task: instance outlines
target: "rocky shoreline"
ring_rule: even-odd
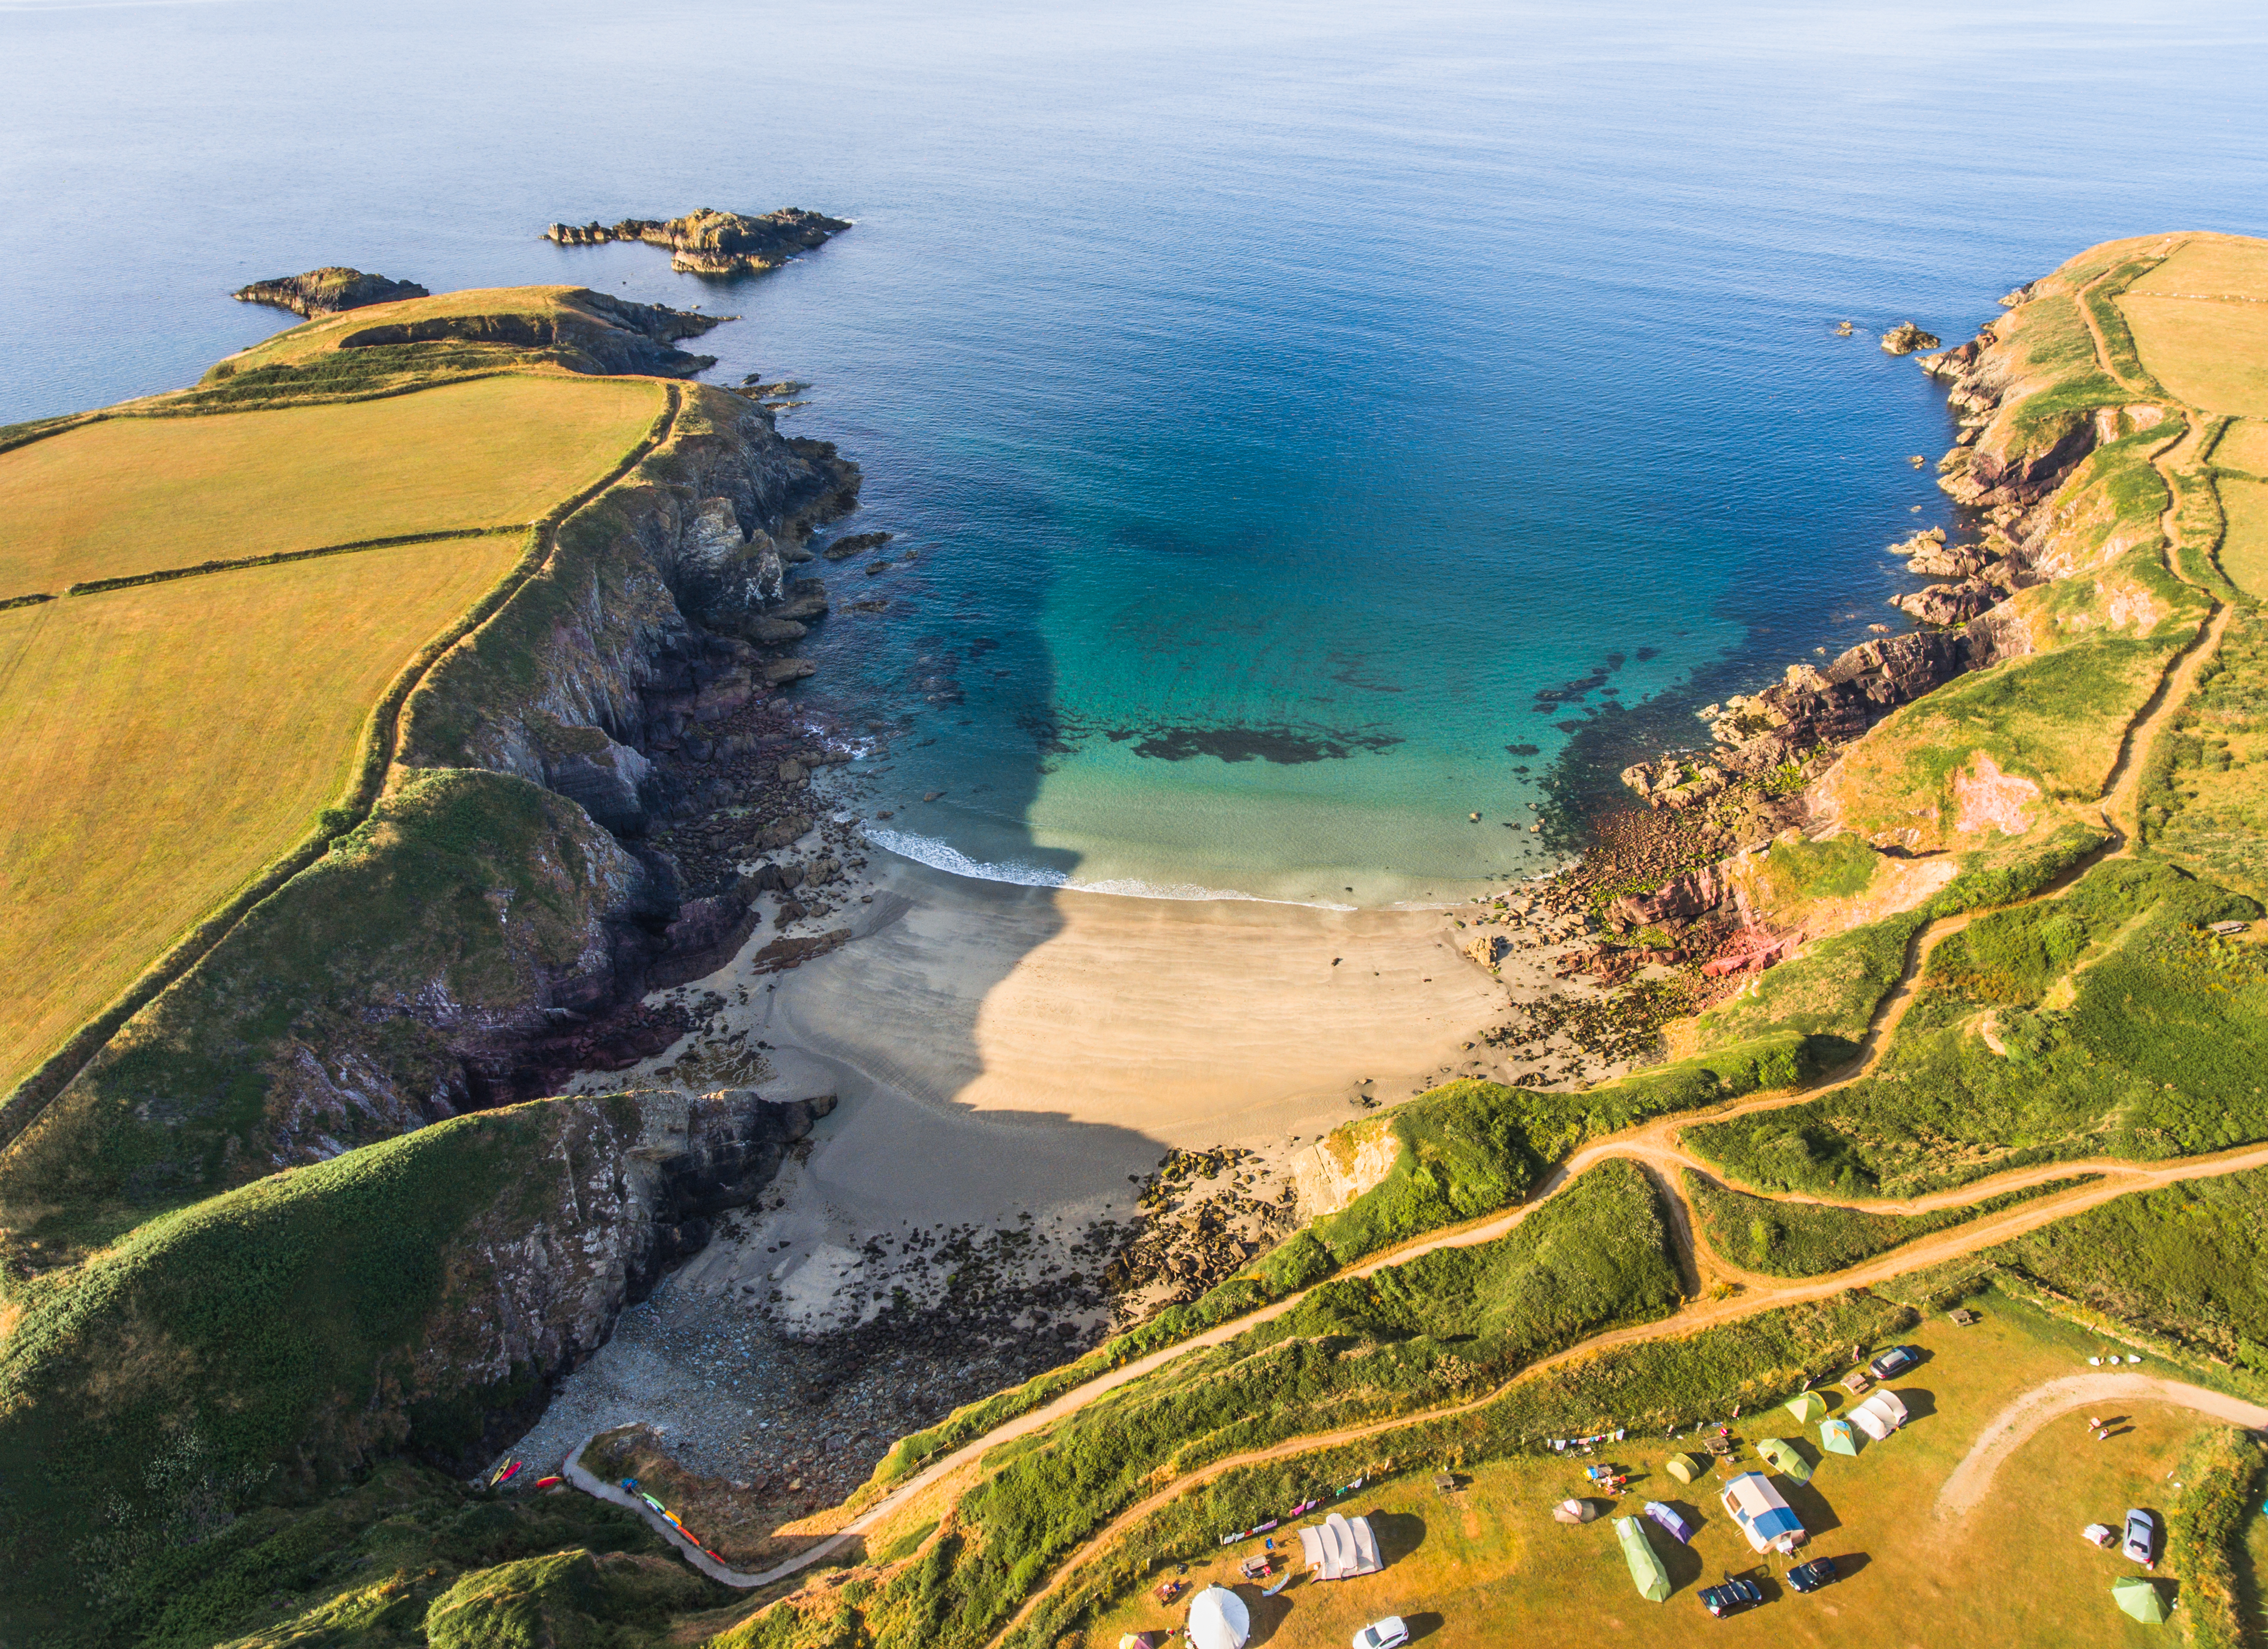
[[[1678,873],[1606,902],[1609,924],[1624,936],[1645,930],[1672,934],[1683,955],[1707,953],[1742,974],[1761,971],[1786,956],[1800,936],[1775,934],[1739,903],[1732,880],[1714,868],[1716,861],[1815,824],[1805,791],[1847,746],[1894,710],[1969,673],[2030,652],[2031,641],[2006,603],[2015,593],[2047,581],[2053,570],[2043,566],[2055,527],[2044,503],[2103,436],[2097,419],[2081,419],[2044,449],[2010,455],[1978,450],[1978,440],[2012,386],[1990,322],[1969,342],[1918,358],[1921,369],[1944,382],[1960,424],[1954,446],[1938,464],[1941,488],[1962,512],[1958,534],[1932,527],[1888,547],[1915,575],[1940,580],[1890,601],[1918,628],[1851,648],[1825,666],[1790,665],[1782,681],[1700,710],[1712,745],[1671,751],[1625,769],[1621,779],[1656,819],[1688,821],[1683,847],[1652,855],[1646,868]],[[1894,355],[1935,348],[1939,341],[1909,321],[1883,337],[1882,347]],[[1610,885],[1613,875],[1578,867],[1574,884]],[[1999,301],[2009,309],[2029,300],[2031,289],[2021,286]],[[1642,834],[1664,834],[1638,817],[1622,827]],[[2141,409],[2137,420],[2154,419],[2156,409]]]

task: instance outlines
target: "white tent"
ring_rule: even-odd
[[[1854,1408],[1848,1416],[1849,1421],[1875,1442],[1885,1439],[1906,1422],[1909,1415],[1905,1406],[1893,1392],[1884,1389],[1878,1391]]]
[[[1249,1634],[1249,1615],[1246,1604],[1234,1593],[1219,1586],[1208,1586],[1190,1601],[1186,1631],[1192,1649],[1243,1649]]]
[[[1332,1580],[1377,1572],[1383,1565],[1376,1538],[1366,1519],[1358,1517],[1351,1519],[1333,1512],[1320,1528],[1304,1528],[1298,1531],[1305,1557],[1319,1580]]]

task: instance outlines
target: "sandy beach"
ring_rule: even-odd
[[[1282,1193],[1292,1158],[1332,1128],[1457,1075],[1512,1077],[1536,1064],[1478,1040],[1514,1003],[1570,989],[1550,971],[1561,946],[1531,931],[1492,975],[1462,953],[1461,909],[1344,910],[1263,902],[1155,900],[961,879],[846,839],[836,825],[829,846],[864,872],[827,887],[823,907],[781,929],[771,917],[725,968],[670,993],[701,1005],[702,1028],[637,1069],[585,1076],[578,1086],[716,1086],[728,1073],[782,1101],[833,1093],[839,1103],[755,1207],[733,1218],[563,1389],[519,1452],[547,1460],[597,1430],[637,1419],[659,1424],[698,1468],[735,1476],[758,1469],[786,1439],[714,1404],[721,1368],[768,1366],[796,1342],[858,1331],[895,1299],[917,1309],[942,1304],[976,1253],[1000,1301],[982,1332],[1033,1342],[1002,1352],[1039,1367],[1061,1359],[1035,1336],[1100,1332],[1109,1313],[1094,1282],[1102,1233],[1137,1214],[1136,1187],[1169,1152],[1235,1147],[1247,1193],[1264,1200]],[[846,1379],[803,1420],[774,1409],[774,1425],[817,1440],[871,1432],[878,1445],[923,1414],[903,1409],[903,1372]],[[763,970],[767,944],[847,933],[836,947],[781,973]],[[969,1314],[960,1295],[937,1321]]]

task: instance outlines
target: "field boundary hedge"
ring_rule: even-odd
[[[401,711],[409,695],[440,659],[495,615],[504,604],[548,563],[561,524],[619,482],[667,438],[683,406],[682,387],[666,382],[664,406],[641,439],[607,473],[530,524],[528,549],[510,571],[408,662],[373,708],[365,725],[362,757],[354,783],[341,805],[324,810],[314,830],[151,964],[122,994],[31,1072],[0,1104],[0,1152],[11,1146],[132,1017],[200,962],[256,907],[327,853],[334,841],[364,823],[381,793],[399,737]]]

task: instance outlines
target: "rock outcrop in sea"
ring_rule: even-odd
[[[786,208],[757,217],[705,207],[670,220],[625,219],[612,225],[553,223],[543,237],[560,245],[588,245],[630,239],[668,248],[673,252],[672,269],[679,272],[713,276],[761,273],[778,266],[802,251],[814,249],[852,224],[800,208]]]
[[[426,287],[414,282],[400,281],[342,266],[330,266],[298,275],[253,283],[231,294],[236,300],[278,306],[311,319],[373,305],[431,296]]]
[[[1882,336],[1880,346],[1886,353],[1903,356],[1921,350],[1936,349],[1941,342],[1937,336],[1926,331],[1912,321],[1904,321],[1889,329]]]

